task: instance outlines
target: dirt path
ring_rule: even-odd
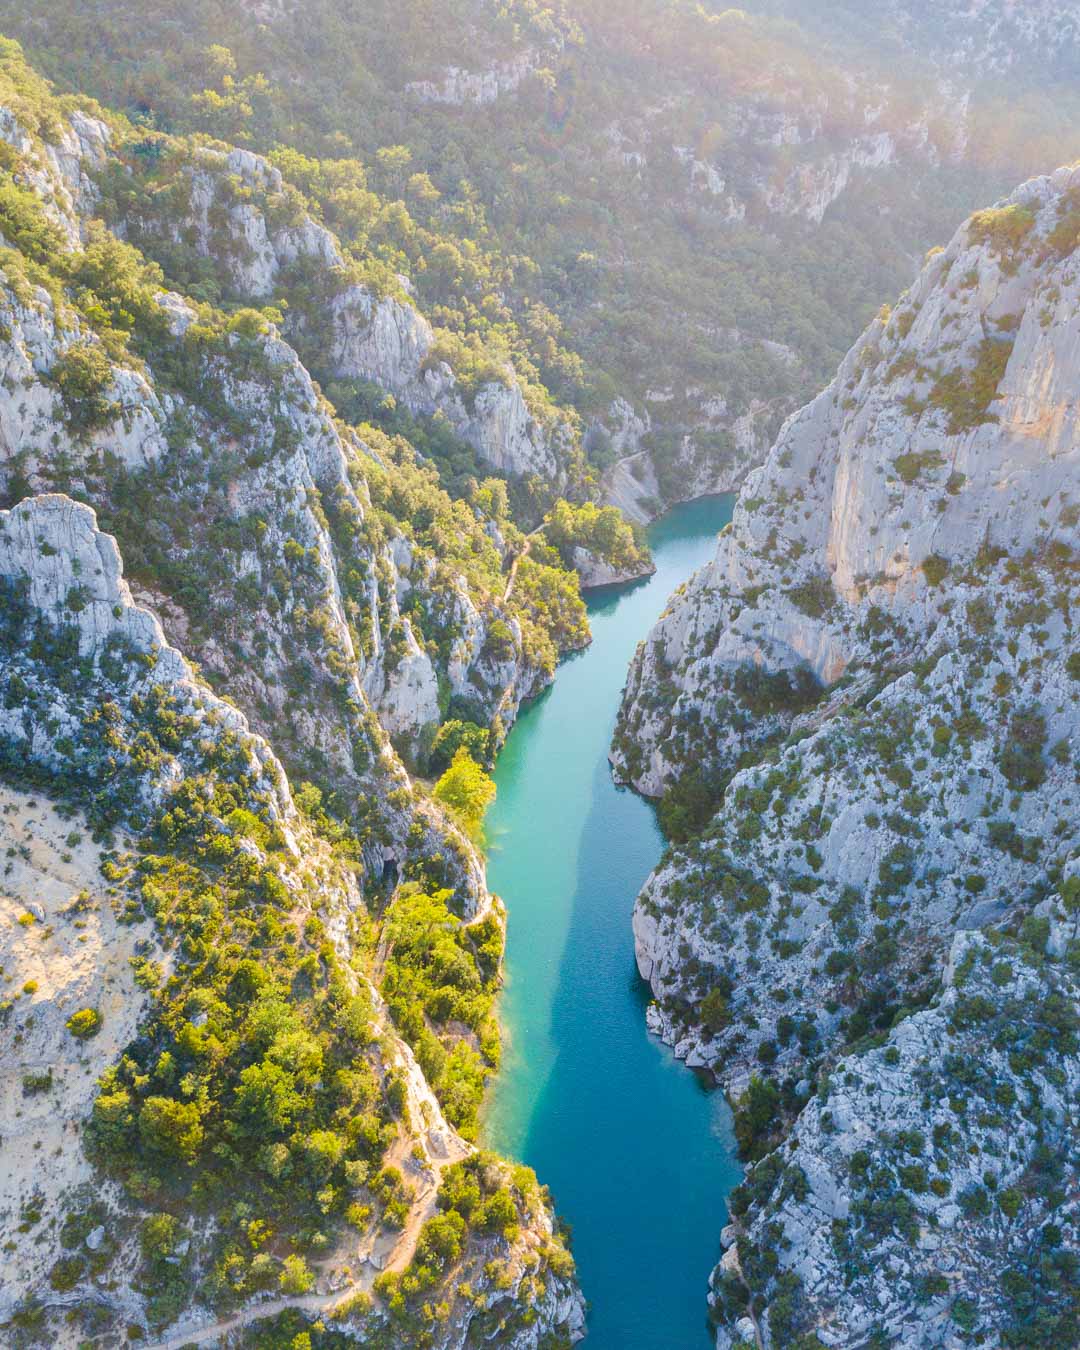
[[[513,561],[508,575],[507,584],[504,591],[503,600],[504,605],[510,599],[515,581],[519,564],[521,560],[529,554],[531,546],[531,541],[530,537],[526,537],[525,542],[525,546],[521,554],[517,555]]]
[[[413,1257],[423,1225],[436,1211],[436,1201],[442,1170],[467,1152],[467,1147],[456,1148],[453,1141],[446,1160],[433,1161],[433,1179],[428,1179],[418,1193],[403,1229],[387,1244],[385,1236],[375,1241],[365,1257],[365,1267],[362,1274],[343,1288],[330,1292],[277,1298],[251,1304],[230,1317],[200,1327],[173,1334],[166,1339],[148,1346],[146,1350],[182,1350],[186,1346],[212,1344],[232,1332],[257,1321],[274,1317],[288,1310],[327,1313],[346,1303],[359,1292],[371,1292],[376,1276],[383,1270],[399,1272],[407,1268]],[[370,1256],[376,1256],[377,1265],[371,1262]]]
[[[446,1122],[409,1046],[395,1034],[397,1067],[405,1074],[410,1118],[425,1122],[429,1164],[418,1175],[410,1155],[417,1136],[404,1132],[385,1154],[383,1166],[397,1166],[418,1187],[404,1227],[398,1232],[383,1230],[353,1253],[338,1252],[321,1265],[359,1259],[364,1263],[362,1273],[343,1287],[333,1291],[269,1299],[251,1304],[229,1317],[188,1330],[174,1332],[165,1339],[148,1345],[145,1350],[182,1350],[186,1346],[214,1344],[230,1332],[291,1309],[307,1312],[330,1313],[360,1292],[370,1292],[379,1273],[404,1271],[412,1260],[424,1223],[436,1213],[438,1191],[444,1169],[469,1156],[474,1150]],[[373,984],[365,980],[375,1005],[374,1025],[377,1035],[392,1029],[384,1002]]]

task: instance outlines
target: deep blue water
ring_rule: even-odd
[[[728,1193],[740,1178],[728,1108],[644,1029],[648,990],[636,973],[630,920],[634,898],[664,847],[651,805],[611,782],[607,753],[629,661],[676,587],[713,554],[717,531],[731,518],[732,497],[701,500],[676,509],[649,534],[658,572],[647,581],[597,594],[589,606],[594,643],[560,668],[554,687],[521,715],[496,765],[497,799],[488,819],[490,888],[508,905],[507,985],[500,1008],[506,1033],[504,1064],[491,1092],[483,1141],[535,1168],[573,1232],[573,1248],[590,1311],[587,1350],[704,1350],[711,1344],[706,1322],[707,1277],[717,1258]]]

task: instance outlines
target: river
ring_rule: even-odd
[[[484,1143],[535,1168],[571,1228],[580,1278],[590,1306],[588,1350],[707,1350],[706,1279],[717,1258],[727,1195],[740,1178],[728,1108],[644,1029],[648,990],[636,973],[630,919],[635,895],[662,853],[663,842],[651,805],[611,782],[607,753],[629,661],[677,586],[713,554],[716,534],[731,517],[733,497],[716,497],[681,506],[651,528],[650,540],[658,572],[646,581],[593,594],[589,604],[593,644],[561,666],[554,686],[521,715],[496,764],[497,798],[488,818],[490,888],[508,905],[507,982],[500,1006],[506,1037],[503,1065],[492,1089],[484,1125]]]

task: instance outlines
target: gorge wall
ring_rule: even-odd
[[[1077,738],[1080,710],[1075,628],[1080,477],[1074,429],[1080,380],[1076,348],[1080,173],[1064,168],[974,216],[926,264],[914,286],[868,328],[825,391],[785,425],[765,464],[749,476],[714,560],[678,593],[634,660],[612,752],[618,774],[655,797],[679,838],[638,898],[634,920],[639,968],[657,996],[648,1021],[691,1064],[708,1068],[734,1100],[740,1144],[753,1166],[732,1201],[733,1222],[713,1285],[719,1345],[897,1345],[962,1344],[973,1333],[1003,1345],[1049,1344],[1076,1328],[1069,1249],[1075,1242],[1077,1024]]]

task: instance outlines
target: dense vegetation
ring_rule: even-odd
[[[973,100],[964,167],[951,160],[954,131],[936,93],[931,40],[917,52],[863,19],[847,1],[751,5],[718,13],[682,0],[566,0],[549,8],[524,0],[492,8],[465,0],[442,6],[435,22],[422,0],[372,0],[356,11],[325,1],[281,6],[259,23],[244,9],[202,0],[174,4],[51,0],[45,5],[0,4],[0,22],[64,88],[90,92],[133,120],[128,192],[168,190],[175,151],[159,134],[198,132],[270,153],[289,184],[340,235],[365,282],[387,292],[405,275],[467,379],[509,358],[532,393],[596,418],[622,392],[640,407],[649,388],[674,394],[650,407],[656,425],[652,444],[665,492],[678,495],[679,428],[698,423],[698,454],[718,462],[731,454],[731,434],[702,428],[692,389],[723,395],[729,420],[761,399],[771,421],[824,379],[875,306],[907,280],[911,258],[946,233],[967,208],[1032,170],[1049,168],[1076,153],[1073,90],[1046,80],[1037,63]],[[819,225],[769,207],[769,194],[790,191],[811,154],[769,137],[779,114],[840,149],[884,99],[886,128],[901,139],[927,108],[942,167],[888,167],[852,184]],[[494,118],[487,104],[427,102],[409,85],[440,82],[444,68],[493,69],[525,63]],[[181,239],[163,261],[168,273],[213,300],[221,283],[212,266],[185,253]],[[711,164],[732,201],[752,203],[744,218],[700,181]],[[611,455],[603,434],[589,439],[595,470]],[[842,94],[849,69],[866,72],[866,90]],[[827,108],[828,131],[814,133],[807,109]],[[796,366],[763,340],[787,344],[799,357]]]
[[[575,550],[583,549],[615,570],[621,572],[643,571],[648,564],[649,557],[642,530],[629,525],[616,508],[608,506],[600,508],[590,501],[578,506],[564,500],[556,503],[545,519],[543,534],[545,540],[557,554],[563,567],[572,569],[575,565]]]

